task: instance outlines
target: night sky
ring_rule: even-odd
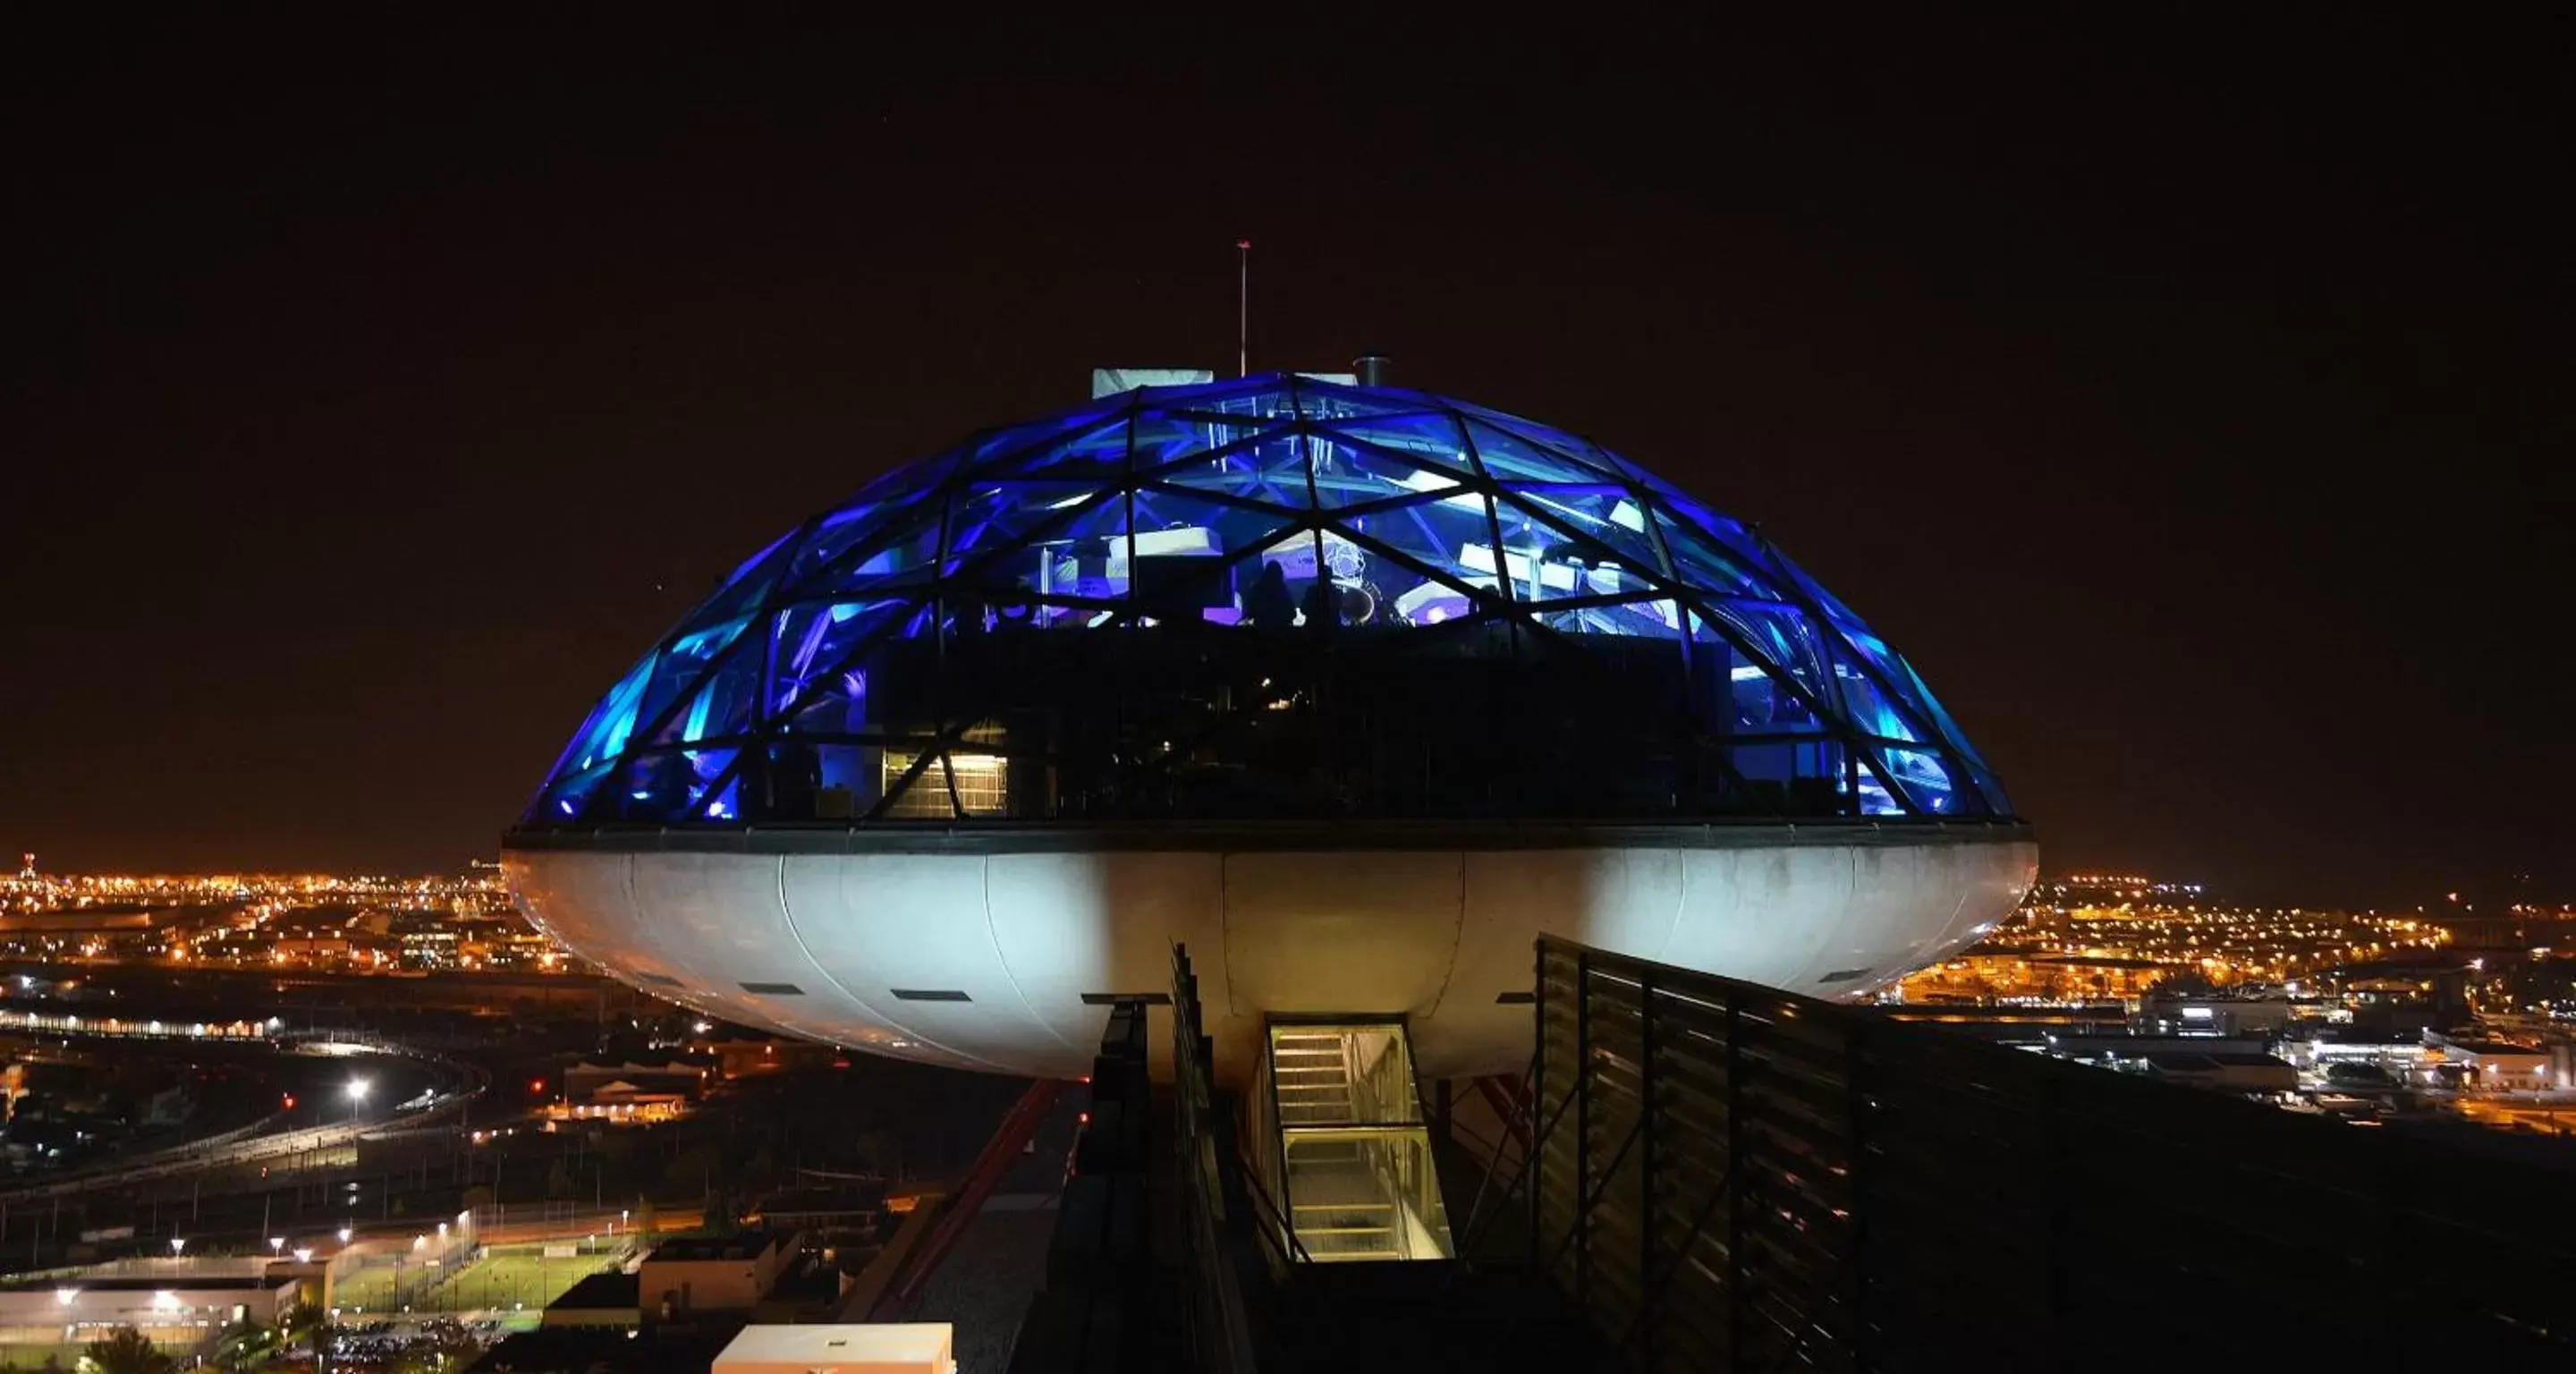
[[[0,563],[10,601],[0,668],[0,845],[60,869],[350,866],[423,871],[486,856],[596,695],[725,569],[872,475],[981,427],[1081,400],[1093,364],[1232,366],[1235,238],[1255,240],[1254,365],[1336,370],[1363,347],[1392,354],[1396,378],[1593,435],[1765,530],[1914,658],[2039,826],[2048,868],[2133,867],[2261,895],[2411,904],[2446,889],[2572,897],[2570,292],[2564,46],[2516,31],[2385,27],[2333,10],[2269,33],[2087,16],[2088,27],[1590,30],[1517,33],[1392,23],[895,31],[831,13],[653,28],[612,7],[537,19],[271,20],[240,12],[14,33],[0,59],[10,150]]]

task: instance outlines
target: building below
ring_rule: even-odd
[[[306,1285],[292,1275],[268,1274],[209,1276],[175,1272],[167,1275],[143,1275],[17,1283],[0,1286],[0,1345],[76,1345],[103,1338],[119,1327],[133,1327],[163,1348],[196,1350],[216,1339],[225,1328],[247,1320],[271,1326],[303,1297]]]
[[[950,1327],[938,1323],[872,1324],[754,1325],[746,1327],[713,1361],[713,1374],[811,1374],[822,1369],[870,1374],[955,1374]]]

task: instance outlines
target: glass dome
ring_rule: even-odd
[[[1197,385],[1140,388],[977,437],[884,477],[749,558],[614,685],[581,727],[522,818],[523,827],[1309,818],[1708,820],[1740,818],[2010,816],[2002,788],[1906,661],[1761,536],[1591,442],[1493,410],[1427,393],[1275,374]]]

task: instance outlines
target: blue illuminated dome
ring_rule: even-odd
[[[1710,820],[1816,817],[2010,817],[2003,789],[1907,662],[1761,536],[1591,442],[1495,410],[1411,390],[1266,375],[1208,384],[1141,388],[977,437],[880,479],[751,557],[618,681],[581,727],[522,818],[524,829],[1187,819]]]

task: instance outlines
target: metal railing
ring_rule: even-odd
[[[1635,1369],[2170,1369],[2202,1352],[2277,1348],[2362,1357],[2369,1368],[2426,1357],[2576,1362],[2576,1187],[2563,1171],[2067,1063],[1769,989],[1544,939],[1538,957],[1540,1047],[1530,1102],[1538,1119],[1530,1193],[1536,1256]]]

